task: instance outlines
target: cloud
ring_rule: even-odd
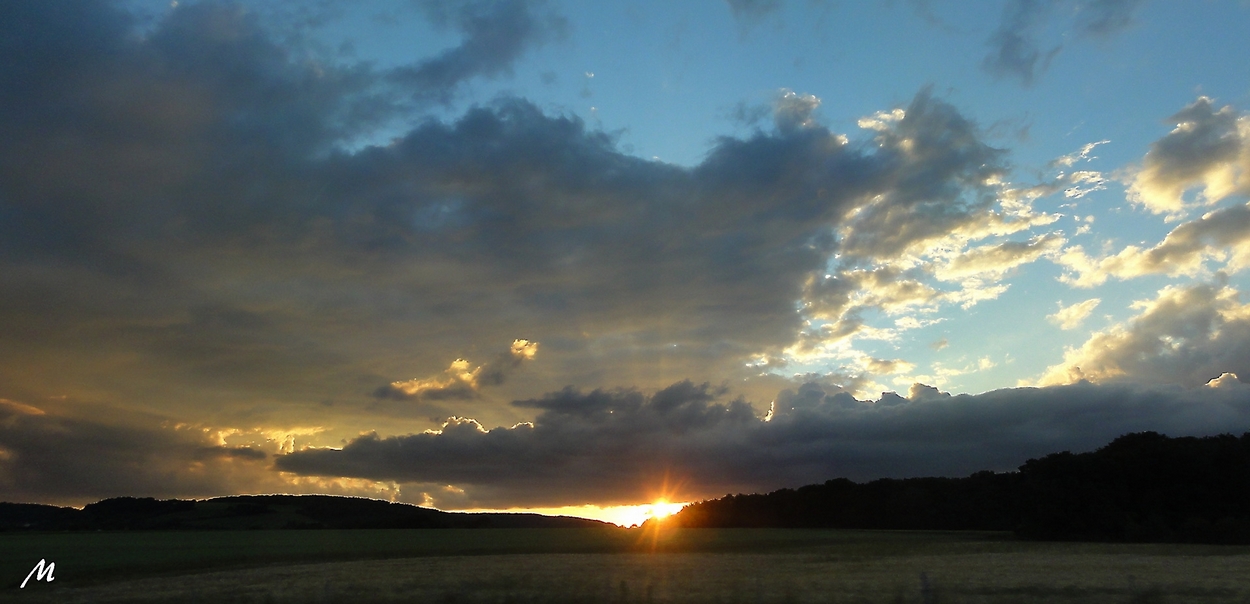
[[[1102,284],[1109,278],[1126,279],[1153,274],[1198,276],[1207,271],[1206,264],[1210,260],[1222,263],[1219,270],[1229,273],[1239,272],[1250,265],[1250,205],[1237,205],[1209,212],[1198,219],[1183,223],[1175,228],[1158,244],[1148,249],[1129,245],[1116,254],[1097,259],[1089,257],[1082,246],[1074,246],[1063,251],[1058,260],[1068,271],[1060,280],[1077,287],[1092,287]]]
[[[653,498],[664,480],[679,485],[678,497],[694,499],[807,484],[843,476],[856,480],[927,475],[963,476],[982,469],[1011,470],[1030,458],[1061,450],[1088,451],[1128,431],[1155,430],[1174,435],[1203,435],[1250,429],[1250,405],[1245,385],[1216,388],[1149,388],[1133,385],[1099,386],[1087,383],[1047,388],[1004,389],[974,396],[952,396],[920,383],[911,387],[906,398],[887,393],[875,404],[857,400],[843,390],[812,383],[779,394],[768,420],[758,417],[742,400],[726,400],[711,386],[680,382],[649,395],[635,390],[564,390],[514,404],[541,410],[532,424],[487,429],[472,420],[452,419],[438,432],[394,436],[364,435],[337,449],[308,449],[277,458],[277,468],[302,475],[362,477],[400,482],[405,490],[426,485],[455,485],[469,505],[575,505],[589,501],[624,504]]]
[[[1139,169],[1129,179],[1129,198],[1154,213],[1177,217],[1192,205],[1211,205],[1232,195],[1250,195],[1250,117],[1240,114],[1231,105],[1216,109],[1213,100],[1203,96],[1166,120],[1177,125],[1169,134],[1152,144]],[[1192,189],[1200,189],[1199,199],[1188,201],[1183,196]]]
[[[989,245],[971,249],[953,258],[947,266],[938,268],[937,274],[940,279],[947,280],[987,273],[994,276],[1000,276],[1005,272],[1022,264],[1032,262],[1041,257],[1054,255],[1066,241],[1062,236],[1055,234],[1046,234],[1037,236],[1027,241],[1010,241],[994,245]]]
[[[929,373],[923,374],[914,374],[896,377],[893,382],[900,385],[911,383],[913,391],[918,385],[913,380],[918,380],[934,386],[922,384],[925,388],[942,387],[949,383],[952,378],[991,369],[997,365],[988,357],[982,357],[970,362],[962,356],[955,360],[963,366],[950,367],[947,363],[936,361],[932,363]]]
[[[820,104],[820,99],[810,94],[799,94],[787,89],[782,89],[774,103],[774,118],[778,131],[785,133],[791,133],[797,130],[811,127],[815,125],[813,114]]]
[[[460,45],[410,67],[402,67],[389,74],[392,80],[416,87],[416,96],[447,102],[460,84],[475,77],[490,77],[509,73],[514,62],[529,49],[554,40],[561,40],[567,35],[568,21],[548,9],[542,0],[419,0],[417,4],[436,26],[453,29],[464,35]]]
[[[1048,69],[1050,63],[1063,47],[1063,43],[1057,43],[1044,51],[1038,34],[1046,29],[1052,13],[1070,11],[1076,18],[1069,26],[1079,37],[1109,38],[1134,24],[1133,14],[1143,4],[1142,0],[1008,0],[1004,5],[1001,21],[986,43],[992,49],[982,62],[982,68],[996,77],[1008,76],[1018,78],[1025,87],[1031,86],[1035,79]]]
[[[1135,302],[1133,306],[1140,313],[1128,321],[1094,333],[1081,347],[1066,350],[1062,363],[1050,367],[1038,381],[1040,385],[1069,383],[1084,380],[1095,382],[1129,382],[1143,384],[1169,384],[1202,385],[1226,372],[1250,376],[1250,306],[1239,301],[1239,292],[1227,286],[1199,284],[1186,287],[1170,286],[1159,291],[1155,299]]]
[[[1098,305],[1101,301],[1098,297],[1087,300],[1064,307],[1060,302],[1060,307],[1057,312],[1046,317],[1051,322],[1057,325],[1064,330],[1069,330],[1077,328],[1090,314]]]
[[[504,74],[513,59],[561,31],[543,4],[426,3],[431,15],[464,34],[464,44],[391,73],[364,64],[317,63],[274,42],[247,12],[234,5],[187,3],[146,24],[112,4],[11,3],[0,6],[0,43],[22,51],[0,54],[0,340],[0,397],[31,402],[61,395],[120,407],[154,409],[187,424],[315,423],[320,444],[403,415],[367,394],[428,400],[460,400],[479,426],[514,425],[536,412],[555,422],[576,413],[557,410],[558,399],[581,406],[592,393],[632,422],[689,414],[728,430],[751,411],[709,387],[685,386],[662,396],[645,394],[688,377],[695,383],[756,375],[746,362],[763,357],[779,368],[796,345],[817,348],[859,333],[883,338],[932,321],[907,315],[949,304],[970,305],[1006,290],[991,278],[1046,246],[1019,234],[1054,220],[1019,201],[1003,206],[1008,154],[987,144],[976,123],[925,89],[904,106],[870,116],[850,135],[833,132],[813,116],[820,99],[798,93],[778,99],[772,127],[714,141],[703,161],[689,168],[644,160],[620,151],[613,136],[519,98],[506,97],[437,119],[414,111],[413,94],[441,95],[473,78]],[[120,427],[26,413],[16,420],[36,441],[10,436],[5,448],[36,460],[59,428],[78,437],[85,487],[55,486],[78,478],[76,457],[56,458],[20,492],[108,496],[104,459],[135,475],[116,488],[163,496],[245,488],[387,489],[352,473],[284,482],[229,477],[225,463],[267,464],[253,452],[136,420]],[[413,369],[442,367],[461,350],[492,350],[502,332],[542,342],[544,360],[518,372],[528,348],[454,365],[444,374],[404,381]],[[420,443],[482,442],[474,425],[455,422]],[[540,401],[534,405],[500,406],[473,395],[489,386],[502,398]],[[946,283],[934,273],[960,256],[960,278]],[[359,143],[398,124],[406,126],[384,145]],[[869,332],[873,312],[894,314],[893,327]],[[561,384],[581,384],[561,399],[534,397]],[[154,476],[206,468],[162,488]],[[531,429],[520,425],[484,439],[520,439]],[[269,446],[307,460],[285,436]],[[638,390],[593,389],[631,383]]]
[[[0,405],[0,488],[5,500],[78,505],[111,496],[140,496],[169,497],[208,496],[249,490],[268,482],[273,473],[268,470],[268,452],[255,447],[218,445],[204,430],[161,429],[153,417],[134,418],[113,409],[112,422],[86,419],[61,413],[31,412],[32,406],[7,401]]]
[[[750,28],[757,24],[767,17],[782,10],[783,6],[782,0],[725,0],[733,15],[734,19],[738,22],[744,33]]]
[[[860,119],[857,125],[871,133],[880,153],[927,165],[923,179],[895,183],[893,189],[851,210],[840,224],[836,261],[824,275],[812,275],[805,284],[802,298],[806,317],[822,321],[806,332],[796,348],[804,354],[847,338],[866,336],[870,332],[864,315],[874,313],[934,312],[947,303],[967,308],[983,300],[995,298],[1008,288],[1000,281],[1004,273],[1017,266],[1056,253],[1064,240],[1057,235],[1036,236],[1026,241],[1009,241],[1002,238],[1053,222],[1059,217],[1032,211],[1031,202],[1041,195],[1023,195],[1001,180],[1007,169],[1003,152],[982,143],[980,128],[944,104],[935,104],[924,90],[909,107],[880,112]],[[876,331],[877,337],[894,338],[894,332]],[[999,241],[977,246],[980,241],[990,237]]]
[[[1043,53],[1037,46],[1034,33],[1041,25],[1051,3],[1045,0],[1009,0],[1004,7],[1002,21],[986,43],[992,48],[982,63],[982,67],[991,74],[999,77],[1008,75],[1019,78],[1025,87],[1032,85],[1036,73],[1044,72],[1053,58],[1059,51],[1062,45],[1057,45]]]
[[[510,350],[499,355],[489,362],[473,369],[466,359],[455,359],[441,377],[396,381],[380,387],[372,393],[375,398],[403,400],[407,399],[424,400],[466,400],[476,398],[481,387],[501,385],[524,361],[532,360],[537,355],[538,343],[518,338],[512,344]]]
[[[169,417],[114,407],[104,407],[98,402],[55,401],[41,404],[43,408],[9,400],[0,400],[0,490],[4,501],[79,506],[110,497],[200,498],[242,493],[323,493],[397,500],[401,493],[397,484],[352,478],[299,476],[275,471],[271,463],[276,455],[305,449],[313,436],[326,430],[322,427],[272,427],[225,428],[175,421]]]
[[[1080,162],[1089,161],[1097,158],[1091,155],[1092,151],[1098,146],[1109,143],[1109,139],[1084,144],[1081,149],[1076,152],[1062,156],[1051,161],[1049,165],[1052,167],[1068,168]]]
[[[865,359],[865,368],[870,373],[879,375],[882,374],[907,373],[914,369],[915,365],[912,363],[897,359],[881,359],[869,357]]]
[[[1237,375],[1229,372],[1225,372],[1218,377],[1207,382],[1206,386],[1211,388],[1232,389],[1241,387],[1241,383]]]
[[[12,400],[0,398],[0,408],[3,408],[6,413],[17,415],[43,415],[46,413],[43,410],[37,407]]]
[[[1143,5],[1145,0],[1088,0],[1077,4],[1077,12],[1076,27],[1077,31],[1085,35],[1104,37],[1116,34],[1134,24],[1134,13]]]
[[[251,412],[238,391],[273,400],[283,414],[320,400],[336,415],[414,367],[446,366],[449,351],[490,349],[500,333],[524,333],[544,346],[544,363],[500,389],[530,396],[554,384],[661,386],[679,378],[716,379],[737,375],[759,354],[779,356],[797,341],[807,319],[796,307],[810,279],[826,274],[833,254],[842,252],[847,272],[863,271],[873,308],[916,308],[934,285],[925,270],[873,274],[878,267],[941,244],[1017,232],[1036,222],[995,208],[1006,152],[986,146],[975,123],[926,90],[853,141],[812,119],[817,98],[799,93],[779,100],[772,129],[715,140],[703,162],[688,169],[632,157],[576,117],[546,113],[523,99],[504,97],[443,120],[416,115],[387,74],[361,64],[319,64],[289,55],[241,10],[217,3],[180,6],[139,34],[128,14],[94,4],[89,17],[60,19],[38,4],[10,7],[27,50],[4,63],[1,119],[9,140],[0,153],[0,275],[0,371],[18,392],[106,397],[110,402],[165,406],[199,419],[206,407],[241,416]],[[427,4],[452,26],[546,14],[539,5]],[[429,396],[468,396],[468,382],[446,375],[408,386]],[[383,146],[354,142],[401,118],[413,125]],[[519,420],[512,409],[480,409],[482,421]],[[73,376],[53,375],[45,358],[75,364]],[[956,304],[981,296],[969,289]]]

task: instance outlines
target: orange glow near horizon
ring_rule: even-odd
[[[553,516],[567,516],[585,518],[607,522],[623,527],[639,525],[651,518],[661,518],[674,514],[689,502],[670,502],[662,498],[648,504],[609,506],[588,505],[536,508],[476,509],[453,510],[461,512],[483,513],[487,512],[504,513],[532,513]]]
[[[652,502],[643,504],[603,506],[589,504],[574,506],[524,508],[490,509],[465,509],[453,511],[470,512],[533,513],[551,516],[567,516],[584,518],[602,521],[625,527],[639,526],[649,519],[659,519],[675,514],[691,501],[673,502],[683,491],[684,481],[674,481],[668,472],[665,472],[658,488],[650,491]]]

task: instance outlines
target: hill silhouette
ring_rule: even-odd
[[[783,489],[766,494],[736,495],[692,504],[661,522],[674,527],[761,527],[1011,531],[1024,539],[1250,544],[1250,434],[1171,438],[1151,431],[1125,435],[1095,451],[1078,454],[1063,452],[1028,460],[1016,473],[979,472],[964,478],[879,479],[862,485],[843,478],[793,489]]]
[[[405,504],[362,498],[320,495],[244,495],[201,500],[159,500],[151,498],[118,497],[89,504],[80,509],[34,504],[0,503],[0,530],[172,530],[253,529],[471,528],[587,528],[613,526],[596,520],[521,513],[463,513],[447,512]]]

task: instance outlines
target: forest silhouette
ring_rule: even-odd
[[[1013,531],[1018,538],[1043,540],[1223,543],[1250,544],[1250,434],[1170,438],[1152,431],[1123,435],[1102,448],[1086,453],[1059,452],[1025,462],[1018,471],[999,473],[983,471],[964,478],[935,478],[881,479],[861,484],[842,478],[794,489],[783,489],[766,494],[734,495],[692,504],[662,522],[672,527],[754,527]]]

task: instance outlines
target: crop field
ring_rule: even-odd
[[[222,602],[645,603],[650,602],[737,603],[861,602],[866,603],[1122,603],[1250,602],[1250,547],[1217,546],[1019,542],[997,533],[740,529],[674,529],[651,532],[605,529],[473,529],[465,530],[245,531],[0,534],[0,602]],[[41,558],[56,563],[54,582],[30,580],[25,588],[17,587]]]

